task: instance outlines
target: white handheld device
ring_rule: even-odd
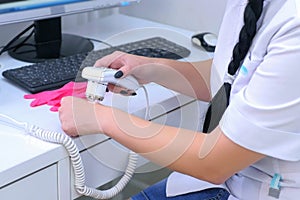
[[[117,70],[109,68],[103,67],[85,67],[82,72],[82,77],[88,80],[88,82],[86,92],[86,96],[88,100],[98,102],[103,100],[106,90],[108,83],[111,83],[118,86],[129,89],[134,91],[138,89],[140,86],[138,82],[134,77],[130,75],[123,78],[115,78],[114,76],[117,71]]]

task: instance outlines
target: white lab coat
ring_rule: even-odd
[[[225,135],[234,142],[248,149],[267,155],[268,156],[230,178],[222,187],[226,188],[231,194],[229,199],[252,200],[274,200],[277,199],[268,195],[271,181],[275,173],[281,174],[282,178],[280,182],[281,188],[279,199],[299,199],[300,191],[300,88],[300,32],[300,0],[265,0],[262,16],[258,23],[258,32],[232,86],[230,103],[221,120],[220,126]],[[231,56],[233,47],[236,43],[243,21],[242,17],[247,0],[229,0],[220,31],[212,69],[211,85],[213,94],[215,94],[223,82]],[[179,173],[174,173],[169,176],[167,184],[167,196],[174,196],[185,193],[202,190],[214,186],[207,183]]]

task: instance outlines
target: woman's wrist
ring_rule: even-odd
[[[175,61],[171,61],[170,59],[152,58],[143,57],[141,63],[139,67],[135,69],[134,74],[137,77],[144,82],[148,83],[149,82],[153,82],[158,83],[169,73],[166,71],[170,70],[171,65],[172,67],[172,62],[177,62]]]
[[[95,104],[94,109],[95,116],[96,116],[98,128],[100,133],[104,133],[105,134],[109,131],[107,131],[112,124],[113,123],[114,123],[111,116],[111,111],[109,111],[113,108],[103,105],[99,104]]]

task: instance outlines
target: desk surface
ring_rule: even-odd
[[[1,122],[0,125],[0,158],[1,162],[0,167],[0,187],[1,187],[24,176],[67,157],[67,154],[62,146],[41,141],[25,134],[23,130]],[[190,57],[186,59],[192,61],[209,58],[211,55],[193,46],[190,41],[190,37],[193,33],[188,31],[149,21],[117,14],[96,21],[88,23],[72,29],[65,30],[65,32],[76,33],[88,37],[102,40],[114,45],[154,36],[163,36],[184,46],[192,50]],[[37,125],[45,129],[60,132],[62,132],[57,113],[49,111],[49,106],[43,106],[32,108],[29,105],[31,101],[22,99],[27,92],[11,84],[1,76],[0,83],[0,114],[7,115],[19,121]],[[145,86],[149,94],[151,110],[151,118],[160,115],[192,100],[160,86],[151,83]],[[103,103],[108,105],[112,105],[128,112],[143,117],[146,105],[144,90],[137,90],[138,95],[134,97],[125,97],[108,94]],[[94,144],[106,140],[106,136],[101,134],[97,135],[86,136],[75,139],[79,149],[82,149]],[[26,63],[11,59],[6,53],[0,59],[1,68],[0,72],[9,68],[18,67]],[[155,105],[161,103],[166,103],[165,110],[155,109]],[[104,44],[95,43],[96,48],[105,48]]]

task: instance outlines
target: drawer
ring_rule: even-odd
[[[160,124],[164,124],[170,126],[178,127],[195,131],[201,131],[204,120],[205,113],[207,109],[207,105],[205,102],[197,101],[193,101],[180,107],[169,112],[168,113],[155,118],[151,121],[153,121]],[[159,110],[160,109],[165,109],[162,107],[157,106],[159,107],[153,109]]]
[[[57,168],[55,164],[51,166],[27,176],[0,189],[0,193],[1,199],[8,199],[15,200],[19,199],[30,200],[58,200],[57,177]]]

